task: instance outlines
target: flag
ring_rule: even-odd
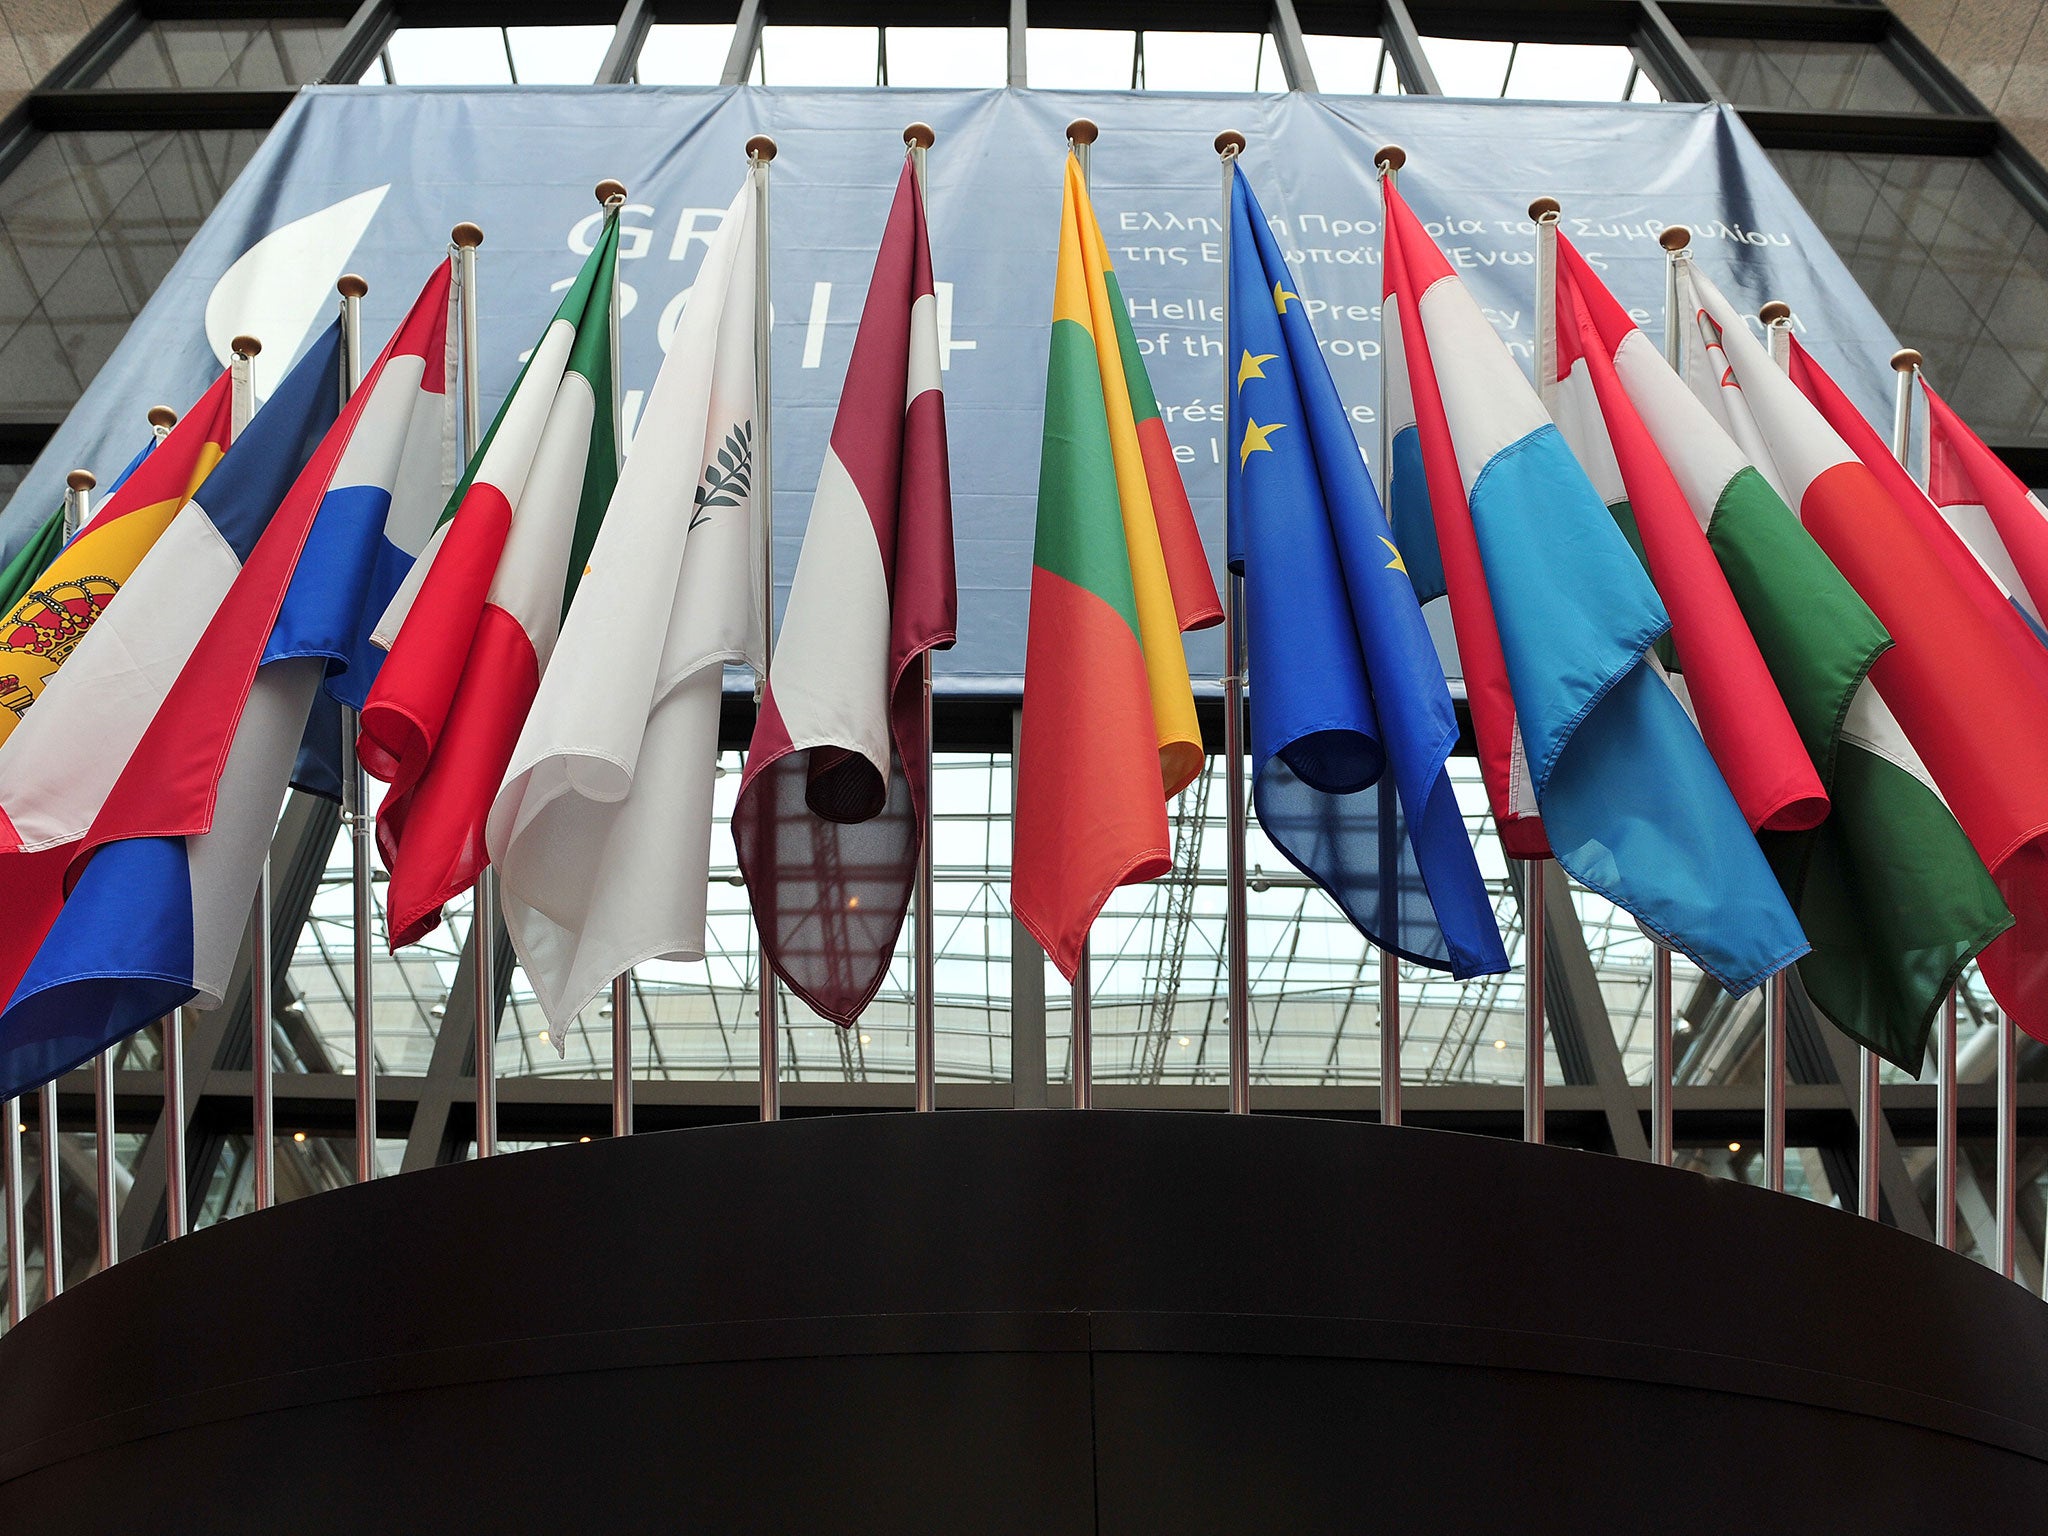
[[[2042,644],[2048,645],[2048,509],[1922,379],[1928,410],[1928,496],[1989,574],[1998,581]]]
[[[250,906],[315,695],[324,683],[340,699],[354,692],[348,673],[367,648],[369,630],[388,600],[389,546],[430,523],[446,488],[440,476],[450,432],[444,370],[450,270],[445,261],[260,533],[72,861],[73,889],[0,1020],[0,1094],[18,1092],[74,1065],[179,1005],[219,1006],[248,924]]]
[[[1453,629],[1482,776],[1503,850],[1509,858],[1529,859],[1550,856],[1524,745],[1487,575],[1458,482],[1459,465],[1444,424],[1443,394],[1427,340],[1418,328],[1423,287],[1435,281],[1442,259],[1419,227],[1413,243],[1396,239],[1391,210],[1400,204],[1391,182],[1383,183],[1390,213],[1383,249],[1383,331],[1391,452],[1384,470],[1391,521],[1419,599],[1448,595]]]
[[[37,579],[62,549],[65,541],[63,529],[65,510],[61,504],[0,571],[0,603],[10,613],[34,587]]]
[[[1689,382],[1736,430],[1808,530],[1896,641],[1869,674],[1915,755],[1905,766],[1924,768],[1994,878],[2016,926],[1980,954],[1979,964],[1995,996],[2029,1032],[2048,1038],[2048,774],[2048,695],[2031,670],[2048,657],[1979,564],[1835,385],[1794,345],[1791,376],[1777,367],[1740,315],[1704,276],[1687,263],[1685,300],[1703,342]]]
[[[1814,948],[1798,965],[1809,998],[1851,1036],[1911,1072],[1919,1070],[1932,1017],[1965,965],[2011,921],[1978,857],[1934,789],[1904,766],[1913,755],[1867,674],[1892,639],[1754,465],[1623,310],[1577,252],[1560,236],[1555,348],[1538,343],[1560,428],[1620,518],[1632,515],[1648,545],[1658,518],[1682,533],[1701,529],[1710,567],[1649,563],[1654,583],[1676,619],[1693,586],[1717,585],[1739,611],[1707,634],[1713,660],[1737,645],[1762,658],[1771,695],[1744,706],[1760,722],[1787,715],[1812,788],[1796,807],[1824,784],[1826,819],[1803,828],[1795,819],[1765,820],[1760,842]],[[1709,733],[1717,761],[1743,764],[1753,784],[1793,786],[1794,774],[1756,773],[1756,740],[1738,740],[1733,751]],[[1694,684],[1697,646],[1681,634],[1686,682]]]
[[[906,159],[881,242],[732,819],[733,835],[764,949],[777,974],[820,1016],[850,1026],[885,979],[906,916],[918,862],[929,753],[920,657],[953,641],[957,608],[945,422],[932,265],[922,198],[913,169]]]
[[[390,652],[363,709],[358,752],[366,771],[391,784],[376,822],[380,853],[391,876],[385,904],[392,950],[416,941],[439,923],[444,903],[472,885],[485,860],[484,825],[618,476],[611,323],[619,229],[610,221],[518,377],[434,538],[378,625],[377,638]]]
[[[5,744],[49,682],[228,449],[232,431],[230,374],[223,373],[160,445],[102,501],[90,519],[48,563],[25,592],[12,601],[0,621],[0,744]]]
[[[619,974],[650,958],[702,959],[723,663],[763,667],[764,516],[753,495],[758,437],[754,351],[756,234],[750,185],[734,200],[707,249],[583,575],[487,820],[487,849],[498,869],[505,921],[545,1015],[557,1031]]]
[[[1236,360],[1229,432],[1230,563],[1243,574],[1251,691],[1253,795],[1260,825],[1284,855],[1322,888],[1375,944],[1462,979],[1507,970],[1505,951],[1447,767],[1460,733],[1454,707],[1398,541],[1376,493],[1288,267],[1241,168],[1233,176],[1228,354]]]
[[[1485,595],[1529,783],[1550,846],[1571,876],[1633,914],[1655,937],[1687,954],[1732,995],[1747,991],[1807,951],[1807,942],[1697,730],[1647,654],[1671,622],[1628,543],[1498,337],[1396,190],[1386,184],[1388,291],[1401,310],[1401,330],[1424,464],[1456,621],[1472,575]],[[1497,738],[1488,772],[1499,775],[1510,763]],[[1496,806],[1519,803],[1518,795],[1490,782]],[[1469,673],[1465,605],[1458,638]]]
[[[1180,632],[1220,622],[1222,609],[1116,279],[1076,160],[1068,157],[1048,373],[1014,824],[1012,909],[1067,977],[1074,975],[1093,920],[1114,887],[1157,877],[1172,868],[1164,803],[1193,780],[1205,763]]]
[[[66,869],[268,521],[334,419],[338,403],[339,327],[329,326],[248,424],[201,491],[178,512],[123,587],[123,600],[105,610],[0,750],[0,877],[8,889],[9,919],[0,932],[0,995],[11,996],[63,904]],[[0,1028],[0,1059],[7,1050],[7,1032]]]

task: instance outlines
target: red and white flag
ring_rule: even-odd
[[[782,979],[822,1017],[850,1025],[880,988],[906,917],[917,866],[928,744],[919,658],[954,640],[957,602],[936,302],[922,196],[907,161],[883,236],[731,824],[766,955]]]

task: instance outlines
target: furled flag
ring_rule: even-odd
[[[1787,713],[1812,788],[1827,787],[1826,819],[1802,829],[1798,818],[1767,819],[1759,839],[1814,948],[1797,966],[1809,997],[1853,1038],[1917,1073],[1934,1013],[1968,961],[2011,922],[1985,869],[1937,792],[1906,765],[1918,762],[1867,674],[1891,638],[1755,466],[1633,322],[1580,255],[1560,236],[1554,340],[1539,326],[1540,375],[1551,381],[1552,415],[1625,528],[1638,525],[1654,583],[1677,621],[1688,597],[1715,585],[1739,611],[1679,639],[1685,679],[1698,706],[1695,659],[1745,647],[1767,667],[1770,698],[1750,698],[1739,716],[1770,724]],[[1789,766],[1756,761],[1761,741],[1707,733],[1728,777],[1778,791],[1792,808],[1814,803]],[[1701,545],[1690,562],[1659,562],[1651,542],[1660,529],[1667,537],[1691,532]]]
[[[487,850],[499,870],[505,920],[544,1013],[557,1032],[617,975],[645,960],[702,958],[723,664],[763,665],[764,523],[753,493],[759,437],[754,352],[756,235],[751,187],[743,187],[707,249],[596,541],[487,822]]]
[[[65,542],[63,528],[66,508],[60,505],[0,571],[0,605],[10,612],[34,588],[37,579],[62,549]]]
[[[929,750],[920,657],[953,642],[957,603],[935,289],[921,191],[906,159],[881,242],[732,819],[732,831],[765,951],[780,977],[820,1016],[850,1026],[885,979],[907,911],[918,859]]]
[[[1922,379],[1928,410],[1928,494],[1958,535],[2005,590],[2038,639],[2048,646],[2048,509]]]
[[[611,324],[619,228],[610,220],[509,394],[433,540],[378,625],[376,640],[390,651],[363,710],[359,751],[365,770],[391,784],[376,822],[380,852],[391,875],[386,904],[391,948],[415,942],[439,922],[445,902],[471,886],[485,863],[484,825],[618,477]]]
[[[1808,944],[1698,732],[1647,653],[1671,622],[1623,535],[1500,340],[1396,190],[1385,189],[1388,301],[1397,304],[1421,448],[1463,658],[1473,596],[1484,593],[1504,670],[1508,706],[1549,845],[1571,876],[1630,912],[1656,937],[1687,954],[1732,995],[1748,990],[1807,951]],[[1494,755],[1481,761],[1490,778],[1510,770],[1496,735]],[[1517,802],[1506,786],[1489,782],[1496,808]]]
[[[0,752],[0,876],[9,891],[10,921],[0,929],[0,994],[11,996],[63,904],[66,869],[272,514],[336,417],[339,326],[328,327],[247,425],[201,491],[178,512],[124,585],[121,601],[106,608]],[[0,1026],[0,1080],[21,1080],[7,1064],[9,1033]]]
[[[62,666],[227,450],[232,430],[230,374],[223,373],[160,445],[102,501],[90,519],[54,557],[0,619],[0,745],[12,735],[58,668]]]
[[[2031,1032],[2048,1037],[2048,774],[2048,696],[2029,669],[2045,653],[1973,557],[1841,393],[1795,346],[1791,377],[1777,367],[1740,315],[1691,262],[1681,298],[1716,351],[1701,348],[1688,376],[1696,394],[1712,403],[1896,642],[1870,671],[1884,702],[1998,885],[2017,925],[1982,952],[1979,963],[1995,997]]]
[[[1254,800],[1261,827],[1286,856],[1321,887],[1374,943],[1461,978],[1507,970],[1505,951],[1447,767],[1460,734],[1453,704],[1415,591],[1291,275],[1241,168],[1233,178],[1228,355],[1236,358],[1230,420],[1230,562],[1244,573],[1250,676]]]
[[[64,1070],[179,1005],[218,1006],[246,929],[251,902],[316,692],[350,698],[372,626],[388,601],[389,549],[422,544],[448,489],[442,475],[450,433],[444,368],[450,272],[443,263],[262,531],[103,807],[72,866],[73,890],[0,1021],[6,1052],[0,1094]]]
[[[1206,764],[1180,633],[1220,622],[1222,615],[1206,557],[1078,164],[1068,156],[1048,372],[1014,826],[1012,908],[1066,977],[1075,975],[1091,924],[1114,887],[1155,878],[1172,868],[1165,802],[1193,781]]]

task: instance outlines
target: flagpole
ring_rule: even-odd
[[[1546,1141],[1545,1094],[1544,929],[1544,888],[1542,859],[1522,860],[1524,879],[1525,1007],[1524,1142],[1540,1145]]]
[[[0,1142],[0,1196],[4,1196],[7,1249],[8,1317],[10,1327],[19,1324],[25,1312],[26,1269],[23,1171],[21,1145],[21,1100],[10,1096],[0,1108],[5,1114],[4,1137]]]
[[[1935,1033],[1935,1113],[1933,1117],[1933,1227],[1936,1241],[1949,1249],[1956,1247],[1956,992],[1942,998],[1942,1022]],[[1892,457],[1913,474],[1913,380],[1918,379],[1922,356],[1909,345],[1892,352],[1892,374],[1897,391],[1892,396]],[[1870,1080],[1870,1093],[1875,1094],[1879,1060],[1866,1046],[1863,1067]],[[1865,1214],[1876,1218],[1876,1193],[1873,1189]],[[1867,1184],[1877,1184],[1874,1168]]]
[[[1239,570],[1226,570],[1224,709],[1224,749],[1228,798],[1226,926],[1227,1018],[1229,1045],[1229,1112],[1248,1115],[1251,1111],[1247,880],[1248,815],[1246,801],[1243,718],[1248,659],[1244,612],[1244,577]],[[1221,163],[1224,362],[1224,399],[1227,408],[1235,392],[1234,371],[1229,357],[1234,177],[1237,159],[1247,145],[1243,133],[1226,130],[1213,141]],[[1226,550],[1230,543],[1229,472],[1223,455],[1223,495]],[[1389,1092],[1382,1086],[1383,1121]],[[1398,1100],[1398,1072],[1392,1095]]]
[[[469,936],[472,974],[474,1105],[473,1145],[478,1159],[496,1153],[497,1105],[495,1054],[499,999],[494,938],[499,914],[497,870],[487,861],[479,871],[472,889],[472,919]],[[481,447],[481,422],[476,253],[484,238],[480,226],[464,220],[451,228],[450,249],[455,266],[455,288],[459,298],[458,329],[462,387],[460,413],[465,459],[473,459]]]
[[[745,148],[754,185],[756,230],[755,321],[756,417],[757,421],[756,494],[761,511],[761,583],[763,668],[756,681],[755,698],[757,711],[764,702],[774,635],[774,562],[770,415],[772,406],[769,215],[769,168],[778,151],[775,141],[765,134],[748,139]],[[780,1119],[779,1019],[778,987],[764,933],[757,932],[760,1119],[766,1122]]]
[[[929,648],[920,655],[924,796],[919,812],[919,852],[916,866],[913,1001],[914,1102],[917,1111],[928,1112],[936,1109],[936,973],[937,935],[933,835],[933,659]],[[927,153],[935,143],[935,132],[927,123],[915,122],[905,128],[903,137],[909,153],[929,234]]]
[[[367,779],[355,750],[359,724],[357,711],[344,707],[341,712],[341,768],[342,822],[350,831],[351,861],[356,1173],[358,1183],[375,1178],[376,1109],[373,958],[374,914],[372,880],[374,825],[368,806]],[[347,273],[336,283],[341,299],[340,394],[344,406],[359,385],[361,373],[360,303],[368,288],[361,277]]]
[[[1092,1108],[1092,972],[1089,944],[1085,935],[1072,984],[1070,1011],[1073,1063],[1073,1107],[1084,1110]],[[1090,183],[1092,146],[1099,136],[1099,127],[1089,119],[1077,118],[1068,125],[1066,132],[1067,143],[1076,160],[1084,189],[1092,190]]]
[[[1403,1123],[1402,1072],[1403,1021],[1398,952],[1382,945],[1379,951],[1380,1029],[1380,1121],[1384,1126]],[[1391,527],[1392,493],[1391,425],[1388,419],[1388,361],[1383,354],[1379,373],[1379,460],[1381,471],[1381,503]],[[1375,163],[1383,189],[1395,185],[1397,173],[1407,156],[1399,145],[1386,145],[1375,154]]]
[[[1673,962],[1670,947],[1653,940],[1651,1117],[1653,1160],[1663,1167],[1672,1165],[1675,1155],[1674,1118],[1675,1059]],[[1666,254],[1666,303],[1665,356],[1670,367],[1683,377],[1684,331],[1680,303],[1680,263],[1690,260],[1690,229],[1677,224],[1660,232],[1659,242]]]
[[[165,1202],[167,1239],[175,1239],[185,1235],[187,1224],[187,1189],[183,1027],[186,1009],[175,1008],[162,1020],[163,1117],[166,1185]]]
[[[1999,1273],[2008,1280],[2015,1279],[2019,1215],[2016,1125],[2019,1047],[2017,1025],[2005,1009],[1994,1009],[1999,1049],[1996,1092],[1997,1124],[1995,1151]]]

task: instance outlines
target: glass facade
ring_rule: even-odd
[[[142,89],[290,88],[317,79],[341,39],[343,21],[322,19],[283,19],[256,21],[174,19],[151,21],[93,83],[105,88]]]
[[[1811,111],[1931,112],[1936,110],[1878,45],[1869,42],[1709,37],[1692,37],[1689,43],[1729,99],[1742,106]]]

